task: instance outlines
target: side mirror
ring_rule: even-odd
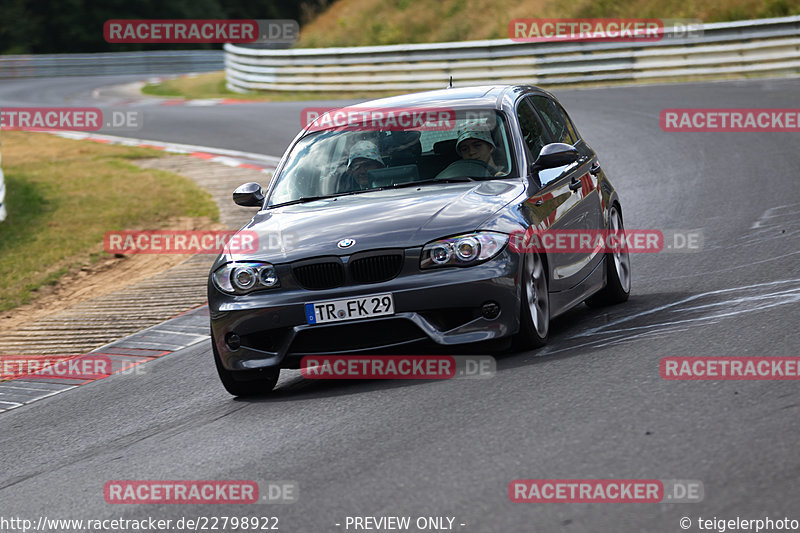
[[[239,186],[233,193],[233,201],[238,205],[246,207],[259,207],[263,204],[264,198],[261,187],[258,183],[250,182]]]
[[[563,143],[552,143],[546,145],[542,148],[538,157],[535,162],[531,165],[531,172],[536,172],[547,169],[568,165],[573,163],[579,160],[580,156],[579,152],[571,145]]]

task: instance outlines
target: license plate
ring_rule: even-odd
[[[314,324],[361,319],[394,314],[394,304],[392,294],[381,294],[362,297],[311,303],[305,304],[305,313],[308,324]]]

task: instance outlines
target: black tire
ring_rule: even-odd
[[[514,349],[525,350],[538,348],[547,344],[550,324],[549,288],[546,264],[542,256],[536,253],[523,254],[523,266],[521,278],[521,292],[520,329],[515,339]]]
[[[280,369],[265,369],[241,371],[232,371],[225,369],[222,365],[214,339],[212,338],[212,347],[215,363],[219,377],[225,389],[231,394],[235,396],[245,397],[263,394],[267,394],[273,390],[279,378]]]
[[[606,286],[600,291],[589,298],[584,302],[590,307],[595,308],[618,304],[627,301],[630,295],[631,279],[631,270],[629,254],[627,250],[615,250],[614,252],[605,254]],[[624,236],[624,230],[622,218],[619,208],[615,203],[609,215],[609,231],[619,231]]]

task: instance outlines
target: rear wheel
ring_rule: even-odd
[[[629,253],[626,247],[616,247],[613,252],[605,254],[606,285],[602,290],[586,300],[586,304],[591,307],[599,307],[621,303],[629,299],[631,281],[631,269]],[[623,243],[625,233],[621,214],[616,204],[611,209],[609,216],[609,231],[617,236],[617,242]]]
[[[537,253],[531,253],[523,255],[522,292],[522,297],[520,319],[520,330],[516,338],[515,349],[531,349],[543,346],[547,343],[549,333],[550,313],[548,286],[545,264],[541,255]]]
[[[212,336],[212,346],[216,367],[221,381],[224,387],[231,395],[243,397],[269,393],[274,389],[279,377],[280,369],[265,369],[238,371],[231,371],[224,368],[221,362],[216,345]]]

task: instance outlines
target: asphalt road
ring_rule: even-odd
[[[36,79],[4,80],[0,83],[0,106],[55,106],[100,107],[104,112],[119,109],[139,111],[143,114],[141,130],[105,128],[100,132],[122,136],[205,146],[280,156],[301,128],[301,111],[306,107],[341,106],[342,102],[325,101],[309,102],[249,103],[213,106],[201,106],[157,105],[162,100],[146,96],[133,96],[129,91],[111,90],[107,88],[141,79],[141,76],[109,76],[92,78],[60,78],[48,81]],[[100,89],[101,98],[94,97],[94,89]]]
[[[633,254],[633,287],[630,302],[600,311],[582,307],[555,321],[548,348],[499,357],[497,375],[490,380],[325,382],[303,381],[296,372],[284,375],[274,397],[233,400],[217,381],[208,342],[143,365],[143,374],[116,376],[0,415],[0,516],[31,518],[172,518],[206,516],[278,516],[280,532],[345,531],[346,516],[455,516],[454,530],[468,532],[564,531],[611,532],[676,532],[682,516],[693,520],[689,531],[699,531],[697,518],[800,518],[799,492],[800,392],[797,381],[665,381],[659,375],[659,360],[666,356],[798,356],[800,293],[800,139],[796,133],[664,133],[658,123],[661,108],[800,107],[800,79],[787,79],[556,91],[621,194],[627,228],[692,230],[703,234],[703,248],[695,253]],[[299,110],[321,102],[289,104],[252,104],[201,108],[143,105],[146,126],[136,136],[279,155],[299,128]],[[292,505],[110,505],[102,497],[104,482],[123,479],[297,481],[299,500]],[[511,480],[531,478],[690,479],[704,483],[704,500],[698,503],[536,504],[510,502],[507,491]],[[103,80],[2,82],[0,103],[80,104]]]

